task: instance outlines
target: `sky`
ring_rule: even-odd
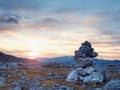
[[[87,40],[92,43],[93,46],[95,50],[99,54],[98,58],[111,59],[119,59],[120,53],[120,0],[0,0],[0,51],[13,55],[21,57],[34,58],[40,57],[44,58],[49,58],[53,57],[74,55],[74,51],[78,49],[81,45],[81,43]]]

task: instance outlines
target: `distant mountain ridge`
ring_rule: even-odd
[[[28,62],[28,61],[29,60],[29,62],[34,62],[35,64],[35,62],[46,63],[60,63],[66,65],[71,65],[75,64],[74,57],[72,56],[65,56],[50,58],[37,58],[36,61],[34,60],[29,59],[25,58],[21,58],[11,55],[6,54],[2,52],[0,52],[0,62]],[[120,60],[110,60],[100,59],[94,58],[92,59],[94,64],[106,65],[111,64],[117,64],[118,65],[119,64],[120,66]]]
[[[2,52],[0,52],[0,61],[2,62],[6,61],[4,62],[16,61],[20,61],[20,58],[10,55],[6,54]]]
[[[57,63],[61,63],[67,65],[69,65],[67,64],[71,65],[75,64],[74,57],[75,56],[61,56],[61,57],[47,58],[40,58],[36,59],[40,62],[45,63],[52,63],[56,62]],[[120,60],[107,60],[103,59],[93,58],[92,60],[94,64],[106,65],[111,64],[117,64],[118,65],[119,64],[120,66]]]
[[[75,63],[74,58],[73,56],[61,56],[61,57],[47,58],[38,58],[37,60],[42,63],[61,63],[66,65],[67,63],[67,65],[70,64],[70,65]]]
[[[2,52],[0,52],[0,62],[28,62],[28,59],[31,63],[33,60],[25,58],[22,58],[11,55],[6,54]]]

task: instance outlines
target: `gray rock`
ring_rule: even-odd
[[[92,67],[88,67],[84,69],[84,72],[88,75],[89,75],[94,72],[94,68]]]
[[[20,81],[18,80],[14,80],[11,84],[17,85],[16,86],[20,84]]]
[[[98,55],[98,53],[96,52],[92,52],[91,55],[91,57],[97,57]]]
[[[16,88],[11,88],[7,90],[23,90],[19,87],[14,87]]]
[[[36,90],[36,87],[29,87],[29,90]]]
[[[18,68],[19,67],[17,62],[11,62],[10,65],[12,68]]]
[[[60,85],[59,84],[55,84],[52,88],[54,90],[59,90]]]
[[[67,90],[67,86],[61,86],[59,90]]]
[[[92,74],[83,78],[83,82],[85,83],[90,82],[98,83],[96,82],[101,83],[102,83],[104,78],[102,74],[99,72],[93,72]]]
[[[86,76],[86,73],[83,68],[77,68],[76,71],[77,74],[81,76]]]
[[[87,76],[83,78],[83,82],[85,83],[92,82],[92,77],[91,76]]]
[[[2,81],[0,81],[0,86],[3,86],[4,84],[4,82]]]
[[[5,81],[6,81],[4,77],[0,77],[0,86],[1,86],[5,85]]]
[[[92,80],[91,82],[95,83],[96,86],[96,83],[102,83],[104,79],[103,75],[99,72],[94,72],[91,74]]]
[[[19,87],[15,87],[14,90],[23,90]]]
[[[6,66],[3,64],[4,65],[0,66],[0,69],[6,69]]]
[[[73,83],[77,81],[79,77],[76,71],[77,70],[73,70],[68,76],[66,80],[68,82],[69,82]]]
[[[76,67],[80,67],[84,68],[90,66],[94,65],[93,64],[93,60],[92,62],[91,58],[80,58],[77,60]]]
[[[91,43],[87,41],[86,41],[80,45],[86,45],[91,47]]]
[[[59,90],[72,90],[74,89],[67,86],[62,86],[64,85],[60,86]]]
[[[47,75],[48,76],[54,76],[56,74],[54,72],[50,71],[49,71]]]
[[[66,77],[65,75],[56,74],[54,78],[58,79],[62,79]]]
[[[106,90],[103,88],[95,88],[95,90]]]
[[[104,86],[105,90],[120,90],[120,80],[112,80],[110,81]]]

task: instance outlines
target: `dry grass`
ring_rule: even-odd
[[[5,85],[0,87],[0,90],[7,90],[11,87],[15,87],[15,85],[7,84]]]
[[[68,71],[71,69],[69,68],[65,68],[67,69],[63,68],[61,69],[54,69],[53,71],[59,74],[68,74]]]
[[[24,66],[23,68],[21,65],[19,69],[16,69],[16,73],[17,73],[23,70],[27,72],[28,73],[22,76],[23,77],[28,78],[32,78],[36,76],[38,76],[45,77],[48,73],[50,71],[55,72],[53,73],[61,74],[65,75],[69,73],[67,72],[69,72],[71,68],[51,68],[53,69],[49,68],[44,70],[36,69],[28,69],[28,68]],[[48,87],[53,87],[56,83],[62,85],[64,85],[74,88],[74,90],[87,90],[87,88],[85,87],[81,87],[79,86],[83,84],[77,83],[79,84],[75,83],[76,84],[72,83],[69,83],[65,81],[65,77],[64,79],[57,79],[45,80],[41,81],[41,84],[43,84]],[[6,80],[9,84],[10,83],[15,80],[19,80],[22,78],[18,76],[16,77],[6,78]],[[15,87],[14,85],[8,84],[4,86],[2,86],[1,85],[0,90],[9,90],[7,89],[11,87]],[[9,69],[11,70],[0,70],[0,72],[4,71],[8,74],[12,74],[15,70],[13,69]],[[111,78],[116,79],[120,79],[120,75],[114,74],[112,74]],[[84,84],[88,87],[92,87],[90,86],[94,87],[98,87],[103,86],[98,84],[99,85],[95,86],[90,83],[86,83],[88,84]],[[110,67],[112,68],[111,71],[115,71],[115,68],[114,67]]]
[[[54,73],[63,74],[67,74],[67,73],[69,70],[69,68],[64,69],[66,68],[51,69],[51,68],[43,70],[37,69],[28,69],[28,68],[24,66],[25,67],[20,66],[20,68],[15,70],[14,70],[15,69],[3,70],[1,69],[0,71],[2,72],[3,71],[7,74],[11,74],[12,75],[14,71],[16,71],[16,73],[18,73],[23,70],[27,72],[27,74],[21,76],[27,78],[32,78],[36,76],[38,76],[45,77],[48,73],[49,71],[53,71]],[[45,85],[51,87],[49,86],[53,86],[55,83],[59,83],[60,81],[61,84],[66,81],[62,80],[58,79],[60,80],[55,79],[57,80],[53,79],[55,80],[49,80],[43,81],[43,85],[44,83]],[[13,76],[9,78],[7,77],[6,79],[7,83],[10,83],[13,81],[15,80],[19,80],[22,78],[19,76],[14,76],[16,75]],[[12,86],[9,84],[10,85],[6,84],[8,85],[2,86],[1,85],[0,90],[8,90],[6,89]]]
[[[82,89],[80,89],[80,86],[76,85],[72,83],[69,83],[65,81],[65,79],[52,79],[52,80],[45,80],[43,82],[44,85],[46,85],[47,87],[51,87],[54,86],[56,83],[59,83],[60,85],[66,85],[67,86],[73,87],[75,90],[82,90]],[[84,89],[83,90],[84,90]]]

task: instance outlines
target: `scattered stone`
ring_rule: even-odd
[[[67,77],[64,75],[56,74],[54,78],[58,79],[62,79]]]
[[[11,88],[7,90],[23,90],[19,87],[14,87],[16,88]]]
[[[120,80],[112,80],[110,81],[104,86],[105,90],[120,90]]]
[[[20,81],[18,80],[14,80],[11,84],[18,86],[20,83]]]
[[[6,81],[4,77],[0,77],[0,86],[1,86],[5,85],[5,81]]]
[[[103,88],[95,88],[95,90],[106,90]]]
[[[54,76],[56,74],[54,72],[50,71],[49,71],[47,75],[48,76]]]
[[[60,86],[59,90],[72,90],[74,89],[67,86],[61,85],[63,86]]]

